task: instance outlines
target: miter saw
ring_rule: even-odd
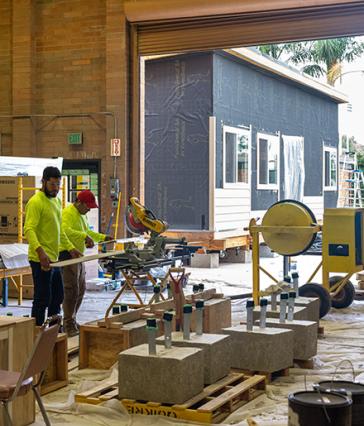
[[[179,259],[183,261],[190,258],[192,254],[200,247],[194,246],[188,246],[185,238],[179,239],[168,238],[160,235],[168,229],[168,223],[156,217],[153,212],[143,206],[136,197],[131,197],[125,213],[125,221],[128,231],[135,235],[141,236],[147,234],[149,238],[143,249],[138,248],[135,244],[130,245],[125,248],[125,253],[113,257],[113,264],[112,266],[114,270],[122,269],[145,270],[159,266],[170,265]]]

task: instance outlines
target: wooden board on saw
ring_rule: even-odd
[[[104,326],[99,326],[97,320],[80,326],[79,369],[85,368],[108,369],[117,362],[119,353],[128,348],[142,344],[147,342],[146,322],[145,319],[138,319],[138,320],[123,324],[117,328],[108,328]],[[157,320],[158,331],[157,335],[162,336],[162,320]]]

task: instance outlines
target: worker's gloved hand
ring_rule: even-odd
[[[83,254],[78,250],[74,248],[75,249],[69,250],[69,254],[70,254],[72,258],[78,258],[83,256]]]
[[[85,241],[86,248],[93,248],[94,246],[94,241],[88,236],[86,236]]]
[[[38,256],[40,261],[41,269],[45,271],[49,271],[50,269],[50,259],[41,246],[37,250]]]
[[[107,242],[108,241],[112,241],[113,239],[114,238],[108,235],[106,235],[105,238],[105,240],[103,241]]]

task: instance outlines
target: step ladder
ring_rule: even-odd
[[[339,194],[338,201],[338,207],[363,208],[363,203],[364,179],[364,175],[363,171],[357,168],[357,164],[356,153],[346,151],[342,157],[340,172]]]
[[[362,170],[356,169],[348,172],[349,178],[345,180],[347,186],[343,188],[344,196],[344,203],[343,207],[362,208],[363,206],[363,200],[364,180],[364,174]]]

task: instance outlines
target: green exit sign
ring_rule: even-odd
[[[73,145],[78,145],[82,144],[82,132],[78,132],[80,133],[69,133],[68,136],[68,144]]]

